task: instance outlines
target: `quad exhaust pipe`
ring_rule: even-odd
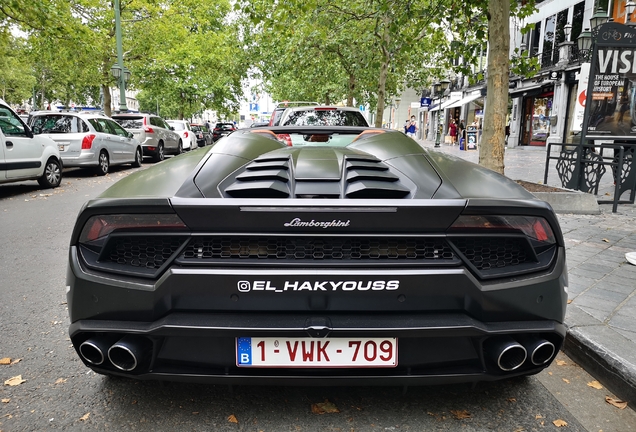
[[[556,349],[553,343],[543,338],[526,336],[522,337],[518,341],[508,336],[488,339],[485,343],[485,349],[487,354],[497,365],[501,370],[507,372],[516,370],[523,365],[528,358],[533,365],[540,366],[549,362],[554,356]]]
[[[110,338],[93,337],[83,342],[79,347],[79,354],[89,363],[95,365],[101,365],[106,359],[106,354],[109,348],[116,339]]]
[[[128,372],[132,371],[140,365],[147,357],[148,353],[152,349],[152,344],[150,340],[144,337],[126,336],[122,337],[114,335],[98,335],[90,338],[80,344],[79,348],[79,352],[83,359],[88,363],[96,366],[103,365],[109,361],[115,368]]]
[[[510,337],[502,337],[500,338],[493,338],[486,341],[486,351],[495,362],[500,369],[504,371],[512,371],[522,366],[527,357],[527,350],[521,344]]]
[[[553,343],[544,339],[538,338],[533,338],[523,343],[527,349],[530,354],[530,359],[533,364],[539,366],[545,364],[554,356],[555,352],[555,347]]]
[[[117,368],[127,372],[132,371],[142,362],[150,348],[150,341],[146,339],[128,335],[122,338],[108,349],[108,357],[111,363]]]

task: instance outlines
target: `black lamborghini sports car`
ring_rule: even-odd
[[[67,281],[70,336],[80,359],[95,372],[129,377],[233,384],[408,385],[493,380],[537,373],[549,365],[564,341],[567,276],[563,237],[553,210],[514,182],[491,171],[452,156],[424,149],[400,132],[364,127],[305,126],[240,129],[214,145],[184,154],[128,176],[83,206],[72,234]]]

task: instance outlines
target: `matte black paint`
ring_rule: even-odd
[[[564,338],[567,274],[562,234],[552,208],[509,179],[465,161],[421,148],[415,141],[398,132],[381,130],[378,134],[361,137],[346,148],[308,147],[290,148],[275,140],[273,134],[239,130],[210,147],[190,152],[124,178],[81,210],[71,240],[67,277],[71,340],[76,348],[89,337],[136,335],[153,347],[142,367],[128,375],[109,366],[86,365],[98,372],[131,376],[141,379],[168,379],[214,383],[309,384],[425,384],[502,379],[511,376],[535,373],[547,366],[523,365],[519,370],[508,374],[496,368],[484,353],[483,341],[505,334],[520,339],[533,335],[547,339],[559,349]],[[78,241],[82,227],[93,214],[176,213],[194,235],[302,235],[311,237],[347,235],[379,235],[450,236],[446,231],[460,215],[522,215],[546,218],[556,237],[552,261],[526,274],[497,274],[490,280],[471,267],[455,259],[452,265],[422,268],[394,267],[289,267],[266,265],[221,266],[191,265],[169,260],[151,279],[89,268],[80,256]],[[247,369],[235,367],[234,339],[241,336],[320,337],[333,336],[370,337],[399,337],[399,363],[396,369],[337,370],[299,369]],[[238,178],[251,176],[244,168],[256,160],[286,162],[293,192],[334,190],[343,197],[347,156],[380,161],[409,193],[402,199],[316,199],[290,198],[271,199],[231,198],[224,190]],[[244,280],[268,281],[274,286],[290,281],[363,280],[400,280],[398,290],[336,291],[240,292],[237,285]],[[345,225],[328,227],[289,225],[291,220],[346,221]],[[278,127],[260,131],[324,133],[325,129]],[[372,128],[334,128],[341,132],[359,133]]]

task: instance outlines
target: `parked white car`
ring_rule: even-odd
[[[167,123],[172,127],[174,131],[180,135],[183,143],[183,149],[186,150],[194,149],[198,147],[196,135],[192,130],[189,122],[184,120],[166,120]]]
[[[30,125],[35,134],[41,134],[50,138],[57,144],[65,167],[85,167],[94,169],[98,175],[106,175],[112,165],[130,164],[134,167],[140,167],[143,159],[142,147],[138,140],[134,138],[133,134],[108,117],[96,113],[86,112],[61,112],[42,111],[31,114]]]
[[[0,99],[0,184],[28,180],[37,180],[42,187],[53,188],[60,185],[62,178],[62,162],[56,143],[44,136],[35,136],[31,130],[10,106]]]

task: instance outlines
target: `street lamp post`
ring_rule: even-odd
[[[113,75],[117,80],[120,91],[120,102],[119,111],[125,112],[128,111],[125,92],[126,82],[129,81],[131,74],[129,70],[124,67],[123,62],[122,36],[121,29],[120,3],[120,0],[114,0],[116,34],[117,56],[117,63],[110,68]]]
[[[433,85],[435,94],[439,100],[438,105],[438,112],[437,117],[438,121],[437,123],[436,138],[435,142],[434,147],[440,147],[441,136],[443,129],[443,123],[440,117],[442,112],[441,107],[441,102],[443,94],[448,88],[451,82],[447,79],[437,82]]]

